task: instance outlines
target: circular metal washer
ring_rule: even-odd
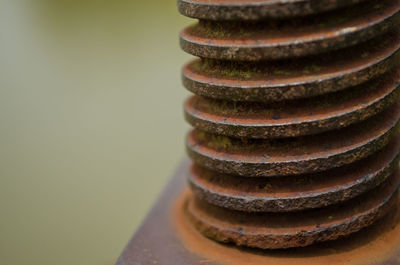
[[[183,67],[182,77],[184,86],[190,91],[198,95],[218,99],[223,99],[231,101],[251,101],[264,102],[279,101],[309,97],[341,90],[351,86],[356,86],[388,71],[398,62],[398,51],[400,47],[400,32],[394,31],[370,42],[352,48],[330,53],[326,55],[307,59],[307,61],[298,61],[245,63],[210,60],[194,60]]]
[[[248,61],[284,59],[317,54],[350,46],[360,43],[382,34],[398,23],[400,16],[400,0],[386,0],[385,4],[357,6],[339,13],[325,14],[317,17],[303,18],[297,21],[242,23],[201,21],[197,24],[186,28],[180,33],[180,43],[183,50],[198,57],[226,60],[241,60]]]
[[[319,242],[333,240],[353,233],[372,224],[387,213],[397,201],[397,189],[399,185],[399,171],[397,170],[384,184],[369,192],[342,205],[308,211],[292,213],[247,213],[228,210],[211,205],[192,196],[189,200],[187,207],[187,213],[198,230],[206,236],[221,242],[231,242],[237,245],[267,249],[278,249],[307,246]]]
[[[284,212],[299,211],[316,208],[324,207],[351,199],[378,186],[392,174],[399,162],[400,138],[396,137],[393,141],[380,151],[364,159],[343,167],[315,174],[274,178],[247,178],[219,173],[193,164],[189,170],[189,175],[188,179],[193,192],[199,198],[211,204],[228,209],[249,212]]]
[[[186,120],[194,127],[206,132],[235,137],[254,138],[274,138],[293,137],[319,133],[329,130],[342,128],[354,123],[364,120],[382,111],[397,100],[400,92],[400,70],[396,71],[367,83],[362,84],[356,87],[310,99],[286,102],[279,104],[262,104],[208,99],[200,96],[193,96],[187,99],[184,106]]]
[[[307,136],[300,138],[291,138],[274,140],[244,139],[230,138],[223,136],[210,134],[196,130],[192,131],[188,134],[186,144],[188,153],[194,162],[200,165],[223,173],[254,177],[294,175],[323,171],[332,168],[352,163],[365,157],[384,147],[397,132],[400,115],[400,103],[397,103],[385,111],[363,122],[355,124],[339,130],[331,131],[317,135]]]
[[[268,18],[278,18],[298,16],[303,16],[331,10],[364,1],[364,0],[286,0],[218,0],[214,1],[204,0],[178,0],[178,8],[181,14],[189,17],[202,19],[215,20],[256,20]]]

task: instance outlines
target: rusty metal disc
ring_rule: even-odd
[[[156,264],[171,265],[205,265],[247,265],[251,264],[286,265],[303,265],[307,264],[318,265],[359,265],[363,264],[398,265],[400,256],[400,218],[399,195],[397,201],[389,211],[390,213],[373,224],[350,236],[341,239],[299,248],[283,250],[266,250],[232,246],[232,244],[219,244],[204,237],[195,230],[187,215],[186,209],[188,196],[192,196],[185,187],[185,179],[189,161],[186,161],[181,165],[161,195],[143,223],[130,240],[116,264],[121,265]]]
[[[235,137],[258,138],[276,138],[300,136],[319,133],[329,130],[341,128],[366,119],[380,112],[392,104],[399,97],[400,71],[397,70],[389,74],[353,88],[309,99],[271,104],[236,102],[209,99],[198,96],[191,96],[185,103],[185,118],[195,128],[212,133]]]
[[[193,164],[190,170],[188,179],[191,187],[196,197],[214,205],[229,209],[250,212],[282,212],[299,211],[308,209],[324,207],[351,199],[379,185],[395,170],[399,162],[400,138],[396,137],[393,141],[380,151],[364,159],[349,165],[320,173],[305,175],[274,178],[252,178],[240,177],[219,173]]]
[[[300,60],[277,62],[235,62],[206,59],[192,61],[184,67],[182,75],[184,87],[196,94],[207,97],[232,101],[263,101],[267,102],[308,97],[341,90],[348,87],[358,85],[388,71],[397,63],[400,45],[400,32],[394,31],[366,43],[357,46],[353,49],[347,49],[330,53],[326,55]]]
[[[284,21],[240,22],[221,22],[201,21],[197,24],[186,28],[180,33],[180,42],[183,50],[193,55],[206,58],[229,60],[241,60],[248,61],[290,58],[316,54],[351,46],[370,39],[384,33],[399,22],[400,14],[400,0],[386,0],[380,4],[355,6],[338,13],[334,12],[315,17],[308,17],[295,20]]]
[[[243,176],[277,176],[302,174],[321,171],[351,163],[361,159],[380,149],[389,142],[396,132],[400,114],[400,103],[397,103],[383,112],[363,122],[355,124],[339,130],[303,137],[271,140],[230,138],[225,136],[210,134],[197,130],[191,131],[188,135],[186,143],[188,153],[194,162],[205,167],[221,172]]]
[[[291,213],[247,213],[229,210],[211,205],[192,196],[189,200],[187,206],[187,213],[198,230],[206,236],[221,242],[230,242],[240,246],[256,247],[266,249],[301,247],[324,241],[333,240],[350,234],[372,224],[387,213],[390,208],[396,201],[397,197],[393,196],[396,192],[399,185],[399,171],[397,170],[382,185],[371,191],[350,201],[345,204],[307,211]]]
[[[363,0],[348,0],[344,1],[340,0],[218,0],[214,1],[204,0],[178,0],[178,8],[181,14],[189,17],[210,20],[256,20],[268,18],[278,18],[309,15],[331,10],[365,1]],[[372,4],[377,4],[377,1],[369,2]]]

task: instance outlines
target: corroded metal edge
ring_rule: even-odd
[[[218,241],[228,243],[233,243],[239,246],[246,246],[264,249],[281,249],[306,246],[320,242],[337,239],[354,233],[372,224],[380,218],[387,214],[397,199],[397,190],[400,180],[399,170],[395,171],[383,184],[375,189],[356,198],[346,204],[301,212],[281,213],[247,213],[225,209],[211,205],[193,195],[189,200],[187,206],[188,215],[198,230],[206,236]]]
[[[180,33],[180,44],[182,49],[187,53],[204,58],[244,60],[258,60],[291,58],[316,54],[347,47],[361,43],[384,33],[399,22],[400,15],[399,10],[399,0],[393,0],[376,9],[373,5],[353,7],[353,15],[345,14],[351,19],[340,25],[329,25],[326,21],[332,21],[332,15],[323,14],[318,20],[321,26],[317,28],[308,26],[309,33],[305,32],[307,27],[303,30],[301,21],[297,22],[297,27],[295,31],[283,33],[282,29],[277,37],[271,36],[267,37],[265,32],[259,30],[255,30],[250,26],[246,24],[242,25],[238,25],[233,29],[225,29],[227,25],[214,25],[215,28],[210,28],[213,24],[209,21],[202,23],[202,22],[186,28]],[[334,13],[334,17],[336,21],[340,21],[340,14]],[[298,32],[304,32],[300,37]],[[365,13],[362,11],[367,6]]]
[[[281,0],[269,1],[231,1],[230,5],[228,1],[223,2],[219,1],[209,2],[211,1],[185,0],[178,0],[178,8],[181,14],[189,17],[202,19],[217,20],[256,20],[268,18],[278,18],[298,16],[303,16],[336,9],[345,6],[361,2],[366,0],[305,0],[285,1]]]
[[[400,92],[399,82],[400,80],[399,71],[395,71],[384,76],[354,88],[314,98],[315,103],[310,100],[306,101],[289,102],[290,104],[279,106],[275,109],[271,107],[261,107],[258,114],[251,105],[241,102],[231,103],[232,107],[226,107],[229,103],[205,98],[195,95],[188,98],[184,105],[185,120],[194,127],[207,132],[234,137],[257,138],[276,138],[301,136],[319,133],[334,129],[338,129],[366,119],[378,113],[388,107],[396,101]],[[318,111],[319,103],[322,110]],[[293,107],[293,103],[297,104],[297,107]],[[352,96],[348,101],[349,95]]]
[[[378,224],[367,228],[347,239],[286,252],[277,251],[259,251],[247,249],[240,249],[216,243],[203,237],[196,231],[190,228],[190,222],[180,223],[177,214],[184,215],[180,203],[181,198],[186,190],[185,178],[190,164],[189,160],[185,158],[141,226],[128,243],[115,264],[120,265],[156,264],[171,265],[205,265],[248,265],[251,260],[258,262],[253,264],[260,264],[264,263],[284,265],[299,265],[310,264],[317,265],[330,263],[319,263],[317,259],[326,257],[331,261],[335,261],[336,257],[350,251],[355,254],[345,260],[344,265],[370,265],[374,264],[385,265],[400,265],[400,244],[391,244],[388,248],[369,251],[362,255],[357,255],[357,250],[369,245],[371,241],[380,242],[380,235],[384,232],[400,225],[398,221],[383,220]],[[396,234],[390,233],[400,242],[400,233]],[[190,229],[186,232],[178,231],[182,229]],[[242,257],[237,259],[238,254]]]
[[[235,210],[251,212],[289,212],[328,206],[351,199],[377,186],[387,178],[395,169],[399,161],[399,151],[400,137],[391,143],[382,150],[365,159],[345,167],[310,175],[294,176],[289,176],[285,178],[256,178],[252,179],[222,174],[193,165],[188,172],[188,180],[194,194],[199,198],[217,206]],[[366,166],[360,169],[362,165]]]
[[[330,22],[328,13],[301,19],[261,22],[238,21],[234,22],[201,20],[197,26],[187,28],[182,34],[182,47],[192,53],[205,57],[188,64],[183,68],[183,80],[186,87],[199,95],[231,101],[248,101],[269,102],[303,98],[340,90],[361,84],[390,70],[397,62],[399,54],[399,32],[397,27],[381,36],[385,29],[395,25],[397,18],[386,20],[398,11],[398,0],[372,1],[367,4],[377,4],[365,9],[360,5],[332,12],[335,23]],[[341,130],[334,130],[314,136],[268,140],[240,138],[236,135],[228,137],[195,129],[187,136],[187,151],[195,164],[220,172],[245,177],[272,177],[315,173],[353,163],[370,155],[384,147],[398,131],[399,118],[397,108],[391,108],[386,111],[358,124],[353,124]],[[211,205],[193,194],[187,202],[187,212],[196,228],[205,235],[215,240],[264,249],[288,248],[311,245],[315,242],[334,240],[343,235],[347,235],[372,224],[378,218],[388,211],[393,191],[397,186],[398,174],[394,174],[376,189],[351,200],[348,204],[343,204],[305,211],[274,214],[245,213]],[[374,26],[364,32],[366,39],[349,33],[353,30],[357,31],[367,25],[378,25],[383,21],[381,30],[372,30]],[[217,12],[235,3],[229,0],[216,0],[211,4],[218,5]],[[269,61],[264,59],[283,59],[282,55],[292,57],[313,55],[305,60]],[[279,2],[283,8],[293,5],[292,0],[269,0],[270,7]],[[301,23],[300,38],[293,38],[293,27]],[[264,31],[266,25],[272,30],[276,27],[283,30],[269,34]],[[253,0],[239,0],[240,5],[250,7]],[[319,13],[317,4],[308,6],[313,14]],[[380,9],[388,3],[394,4],[392,9]],[[327,220],[327,216],[332,213],[340,215]],[[312,31],[310,25],[324,29]],[[353,48],[332,51],[343,46]],[[206,4],[209,0],[192,0]],[[317,40],[309,48],[307,42]],[[372,37],[369,42],[357,43]],[[189,48],[188,43],[198,45]],[[349,10],[350,18],[344,15]],[[390,181],[395,177],[396,185]],[[334,0],[328,3],[339,3]],[[299,13],[302,8],[297,6]]]
[[[238,139],[211,135],[194,129],[188,134],[186,144],[188,154],[194,162],[204,167],[224,173],[242,176],[263,177],[294,175],[323,171],[355,162],[383,148],[396,134],[400,124],[398,108],[400,104],[396,104],[379,115],[361,123],[352,125],[339,131],[328,132],[317,138],[310,136],[305,137],[295,142],[293,140],[276,142],[256,140],[251,144]],[[254,147],[249,150],[248,146]]]
[[[394,31],[370,42],[356,47],[349,52],[349,50],[337,51],[322,57],[310,58],[304,66],[301,64],[294,69],[287,70],[288,65],[282,64],[283,63],[268,65],[266,70],[263,62],[258,62],[253,65],[241,64],[224,66],[224,62],[209,59],[205,61],[195,59],[185,65],[182,70],[182,81],[185,88],[197,95],[218,99],[223,99],[231,101],[247,101],[270,102],[309,97],[337,91],[363,83],[389,71],[398,63],[400,43],[400,32]],[[255,68],[254,73],[260,73],[259,77],[255,75],[247,76],[248,70],[245,70],[249,67]],[[310,65],[319,66],[305,74],[303,68]],[[376,49],[378,44],[381,49]]]

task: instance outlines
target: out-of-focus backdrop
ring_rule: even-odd
[[[187,126],[183,120],[182,103],[187,94],[180,84],[180,68],[190,57],[179,50],[178,33],[186,25],[193,22],[177,13],[175,0],[127,1],[57,0],[19,1],[1,1],[0,8],[0,263],[14,265],[75,265],[110,265],[114,263],[132,234],[137,229],[184,154],[183,142]]]

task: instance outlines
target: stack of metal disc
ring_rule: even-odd
[[[400,69],[398,65],[400,42],[400,0],[179,0],[178,4],[181,14],[199,19],[198,23],[183,30],[180,37],[182,50],[199,57],[183,67],[183,85],[195,94],[185,101],[185,117],[194,128],[187,136],[187,151],[193,162],[188,178],[193,192],[187,203],[186,212],[196,228],[206,236],[218,241],[266,249],[298,247],[346,236],[372,224],[388,212],[397,200],[397,190],[400,180],[398,168],[400,141],[398,134],[400,111]]]

